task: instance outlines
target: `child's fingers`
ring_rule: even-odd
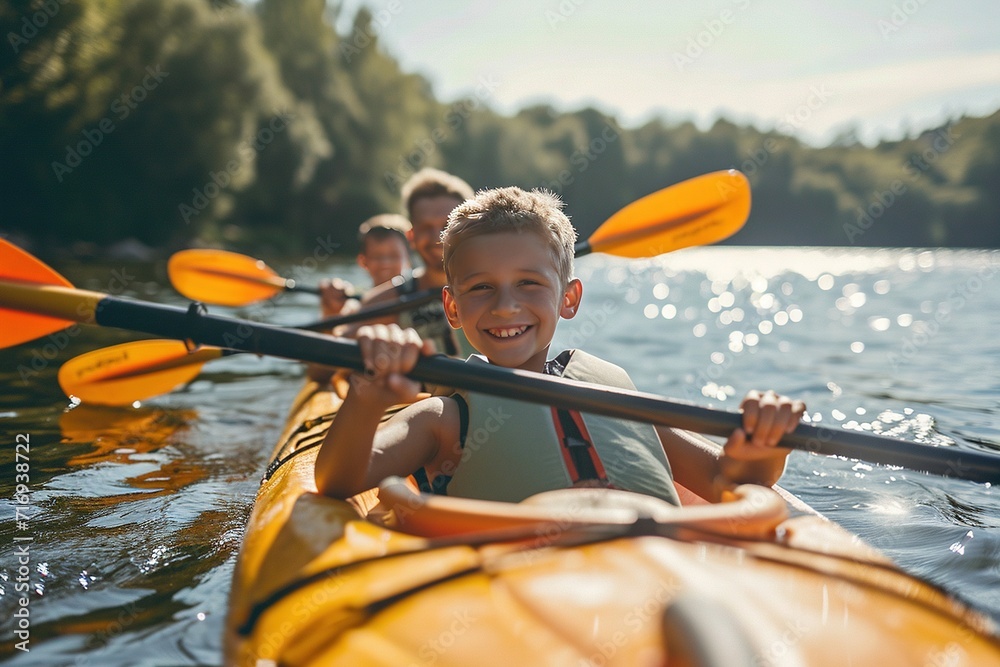
[[[790,403],[786,401],[778,404],[774,411],[774,417],[770,429],[765,433],[761,433],[761,441],[764,446],[772,447],[777,445],[781,438],[788,430],[788,425],[791,421],[792,411]]]
[[[746,441],[747,433],[742,429],[739,428],[734,430],[726,442],[724,448],[726,455],[739,460],[743,459],[746,455],[747,446]]]
[[[804,408],[800,401],[792,401],[776,394],[772,389],[762,393],[757,391],[750,391],[741,406],[744,413],[743,426],[750,435],[751,444],[758,447],[775,447],[784,434],[793,430]]]
[[[758,421],[759,411],[760,392],[754,390],[750,390],[740,405],[740,409],[743,414],[742,423],[747,432],[751,433],[755,430]]]
[[[365,373],[369,378],[384,377],[394,373],[405,374],[412,370],[425,346],[417,333],[412,329],[403,329],[395,324],[376,324],[360,327],[356,336],[365,366]]]
[[[754,425],[744,423],[744,428],[751,434],[750,438],[753,445],[758,446],[768,446],[770,434],[776,419],[777,405],[777,395],[770,390],[761,394],[757,392],[757,399],[749,401],[748,406],[756,404],[756,416]]]
[[[410,328],[400,331],[399,337],[398,360],[398,366],[399,372],[408,373],[414,366],[417,362],[421,354],[423,347],[423,343],[416,331]]]
[[[791,400],[791,417],[786,428],[786,433],[791,433],[797,428],[800,421],[806,410],[806,406],[804,402],[800,400]]]

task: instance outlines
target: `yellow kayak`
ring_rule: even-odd
[[[994,622],[935,587],[901,572],[884,556],[779,489],[738,486],[727,502],[711,505],[686,492],[680,509],[649,497],[619,491],[572,489],[546,493],[517,504],[420,495],[407,480],[393,479],[346,502],[316,495],[312,471],[319,443],[341,400],[333,392],[308,383],[296,400],[257,497],[234,575],[225,640],[226,664],[259,667],[275,665],[477,666],[496,665],[594,666],[677,665],[1000,665],[1000,642]]]

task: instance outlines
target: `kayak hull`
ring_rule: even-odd
[[[837,526],[766,489],[739,487],[731,502],[678,508],[623,492],[559,491],[519,505],[420,496],[399,479],[345,502],[316,495],[312,468],[323,432],[340,403],[336,395],[310,384],[299,394],[252,513],[234,577],[225,640],[227,665],[646,665],[685,664],[838,665],[973,665],[1000,664],[1000,647],[993,622],[933,586],[903,574],[889,560]]]

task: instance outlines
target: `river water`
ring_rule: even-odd
[[[59,364],[83,352],[139,337],[125,332],[85,327],[0,352],[0,413],[5,444],[0,456],[0,657],[16,665],[213,665],[221,661],[221,633],[231,573],[255,490],[303,372],[296,363],[243,355],[212,361],[187,388],[125,409],[73,406],[55,381]],[[576,263],[585,287],[583,312],[560,325],[554,348],[580,347],[625,366],[640,389],[732,411],[749,388],[772,389],[806,400],[810,421],[891,435],[931,446],[965,448],[1000,453],[1000,372],[1000,288],[1000,251],[748,248],[721,247],[684,250],[655,260],[632,261],[593,255]],[[943,478],[852,460],[794,452],[781,483],[817,509],[888,554],[905,569],[933,581],[1000,620],[1000,494],[988,485]],[[163,266],[73,264],[59,267],[77,287],[183,305],[169,286]],[[213,312],[284,324],[314,319],[315,297],[288,293],[275,301],[239,309],[212,308]],[[314,284],[322,274],[361,279],[353,264],[273,263],[281,274]],[[30,652],[15,649],[16,610],[25,584],[30,588]],[[14,499],[17,474],[28,474],[28,504],[18,525]],[[19,559],[29,561],[29,581],[19,581]]]

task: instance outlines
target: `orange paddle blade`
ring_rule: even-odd
[[[0,238],[0,279],[16,282],[65,287],[74,287],[67,279],[30,254]],[[50,334],[70,326],[70,321],[3,308],[0,308],[0,348],[12,346]]]
[[[166,393],[193,380],[199,374],[204,363],[224,355],[223,349],[205,346],[190,353],[183,342],[167,340],[146,340],[112,346],[78,356],[63,364],[58,373],[58,380],[66,395],[76,397],[87,403],[107,405],[128,405],[136,401]]]
[[[589,240],[591,250],[631,258],[651,257],[686,247],[710,244],[726,238],[741,229],[749,215],[751,199],[749,183],[743,174],[735,170],[715,172],[694,178],[653,193],[621,209],[596,230]]]
[[[286,281],[262,261],[248,256],[227,251],[207,249],[190,249],[176,253],[168,260],[168,273],[174,288],[188,299],[226,306],[241,306],[274,297],[286,288]]]

